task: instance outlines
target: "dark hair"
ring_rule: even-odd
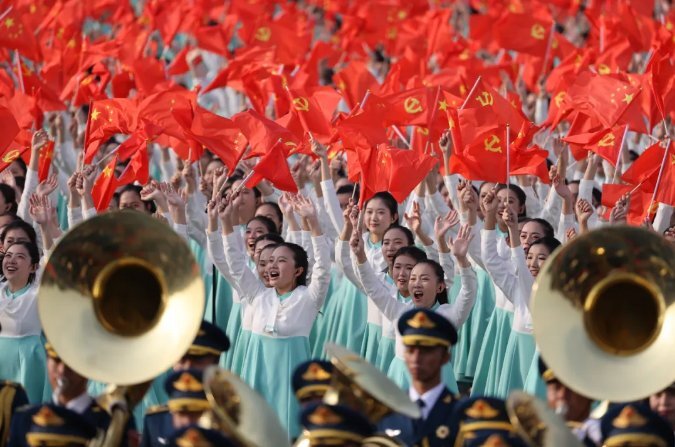
[[[410,257],[414,259],[418,263],[428,260],[426,253],[421,249],[413,245],[409,245],[411,246],[402,247],[396,252],[393,259],[394,263],[395,263],[397,257],[405,255]]]
[[[138,185],[132,184],[126,184],[119,192],[118,203],[118,207],[121,200],[121,196],[126,192],[132,192],[138,195],[140,199],[141,195],[142,187]],[[149,201],[141,200],[143,203],[147,211],[151,213],[155,213],[157,209],[155,203],[151,200]]]
[[[292,243],[286,242],[278,244],[276,248],[285,247],[292,251],[294,263],[296,268],[300,267],[304,270],[301,275],[297,279],[296,286],[306,286],[307,282],[307,274],[309,265],[307,252],[299,245]]]
[[[270,241],[274,243],[275,245],[280,244],[284,242],[284,240],[279,234],[273,233],[267,233],[269,234],[264,234],[257,237],[254,242],[254,249],[260,241]]]
[[[550,254],[557,248],[561,245],[561,242],[555,238],[551,236],[545,236],[531,243],[529,249],[536,245],[544,245],[549,251]]]
[[[15,182],[17,188],[23,191],[25,187],[25,183],[26,177],[24,176],[18,176],[14,178],[14,182]]]
[[[546,237],[553,238],[555,233],[554,234],[554,229],[552,225],[546,220],[541,218],[526,218],[528,219],[523,221],[526,222],[535,222],[539,224],[543,229],[543,237]]]
[[[278,204],[274,202],[272,202],[267,201],[261,203],[257,206],[256,211],[262,207],[267,205],[271,207],[278,218],[280,222],[280,227],[278,228],[279,232],[283,226],[283,214]]]
[[[15,162],[19,166],[23,173],[23,174],[24,179],[27,173],[27,166],[24,160],[20,157],[12,161]]]
[[[393,196],[389,192],[385,191],[382,191],[377,193],[364,203],[364,210],[372,200],[378,199],[382,201],[387,209],[389,210],[392,216],[396,216],[396,223],[399,219],[398,212],[398,204]]]
[[[272,233],[279,234],[279,230],[276,224],[269,218],[265,216],[260,215],[252,217],[247,223],[247,226],[252,222],[256,221],[262,223],[267,229],[268,233]]]
[[[445,273],[442,267],[439,263],[431,259],[427,259],[417,263],[416,265],[424,264],[431,266],[437,279],[443,286],[443,290],[436,294],[436,301],[440,304],[448,304],[448,292],[447,287],[445,283]]]
[[[7,235],[9,231],[17,229],[23,230],[27,234],[29,239],[33,244],[37,244],[36,232],[33,226],[24,221],[20,219],[16,219],[5,226],[0,236],[0,242],[4,243]]]
[[[383,236],[387,234],[389,231],[394,230],[398,230],[404,233],[408,243],[407,245],[413,245],[414,243],[414,236],[412,232],[409,228],[403,226],[397,223],[393,223],[395,224],[390,225],[385,231]]]
[[[16,193],[14,189],[10,186],[4,183],[0,183],[0,193],[3,195],[5,202],[11,205],[7,212],[17,213],[18,205],[16,201]]]
[[[353,184],[347,184],[340,186],[336,191],[336,195],[343,194],[349,194],[350,196],[354,193],[355,185]],[[355,199],[358,195],[359,194],[355,194]]]
[[[19,241],[21,242],[16,242],[9,246],[8,249],[12,247],[17,245],[25,247],[30,257],[31,265],[39,264],[40,260],[39,250],[37,246],[34,242],[26,241]],[[36,272],[31,272],[28,278],[27,284],[32,284],[36,277]],[[3,271],[1,281],[6,281]]]
[[[225,191],[229,190],[236,181],[240,181],[244,179],[243,178],[242,176],[238,174],[233,174],[235,175],[230,176],[226,182],[227,188],[226,186]],[[247,187],[247,189],[251,189],[254,193],[254,195],[256,199],[261,199],[262,195],[261,191],[256,187],[250,188]]]
[[[510,190],[514,192],[521,207],[523,207],[523,212],[519,213],[519,217],[525,217],[527,213],[525,206],[527,197],[525,192],[518,186],[514,184],[509,184],[507,185],[503,184],[499,184],[496,190],[497,194],[500,191],[508,188]]]

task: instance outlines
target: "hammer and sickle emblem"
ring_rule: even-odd
[[[614,146],[615,141],[615,137],[613,133],[608,133],[599,141],[598,146],[603,147],[610,147]]]
[[[501,142],[500,138],[493,134],[490,137],[485,139],[484,142],[484,146],[485,150],[490,152],[497,153],[501,153],[502,151],[501,146],[499,145]]]
[[[489,92],[485,91],[483,91],[480,95],[476,97],[476,99],[483,107],[488,106],[492,106],[494,102],[493,96]]]
[[[300,97],[293,99],[293,104],[296,110],[301,111],[307,112],[309,109],[309,102],[307,98],[303,97]]]
[[[270,40],[271,36],[271,31],[269,27],[261,27],[256,30],[255,35],[255,39],[256,39],[262,42],[266,42]]]
[[[562,91],[557,93],[554,99],[555,103],[557,107],[560,107],[562,103],[566,96],[566,92]]]
[[[610,73],[611,71],[610,67],[605,64],[600,64],[598,67],[598,73],[601,75],[606,75]]]
[[[404,104],[404,108],[407,113],[412,114],[422,112],[423,108],[418,99],[413,97],[409,97],[405,99]]]
[[[417,132],[425,136],[428,136],[429,134],[429,130],[426,128],[422,127],[418,127],[417,130]]]
[[[3,156],[2,161],[5,163],[10,163],[17,159],[20,155],[20,151],[16,149],[15,149],[8,152]]]
[[[546,31],[544,27],[540,24],[537,23],[532,26],[531,31],[531,35],[534,39],[539,40],[544,40]]]

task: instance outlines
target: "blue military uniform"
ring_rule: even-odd
[[[454,435],[451,428],[451,416],[457,402],[457,398],[447,387],[443,386],[441,391],[425,419],[414,420],[399,414],[394,414],[383,419],[378,425],[378,430],[409,446],[432,447],[450,445]],[[443,316],[427,309],[413,309],[403,314],[400,318],[397,325],[403,344],[407,346],[424,347],[444,347],[449,348],[457,342],[457,332],[450,322]],[[417,402],[421,407],[425,404],[421,397]]]
[[[505,403],[502,399],[476,396],[471,398],[462,400],[456,407],[452,416],[452,429],[455,436],[455,442],[452,444],[457,447],[461,446],[466,447],[470,445],[472,440],[490,435],[500,435],[503,437],[510,437],[515,431],[507,412]]]
[[[9,381],[0,381],[0,446],[5,444],[9,436],[9,431],[12,418],[18,408],[28,404],[27,394],[21,385],[17,383]]]
[[[237,447],[230,439],[225,437],[223,433],[215,430],[206,429],[195,425],[191,425],[182,429],[175,431],[167,442],[170,447]]]
[[[165,390],[169,396],[167,405],[149,410],[145,417],[141,447],[158,447],[167,445],[172,434],[178,427],[174,426],[172,412],[203,412],[210,407],[205,395],[202,383],[202,371],[190,369],[175,372],[168,376],[165,382]]]

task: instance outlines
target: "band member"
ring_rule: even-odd
[[[515,430],[510,421],[506,408],[505,402],[501,399],[489,397],[472,397],[458,403],[451,418],[451,428],[456,442],[449,444],[458,447],[466,447],[470,445],[483,445],[472,443],[477,439],[487,439],[491,436],[498,435],[504,439],[508,439]]]
[[[616,405],[605,414],[601,421],[602,443],[603,447],[628,447],[632,446],[649,447],[674,447],[675,439],[672,429],[667,421],[649,409],[646,405],[629,403],[631,404]]]
[[[210,407],[205,394],[202,382],[202,372],[195,369],[176,371],[166,378],[165,388],[169,398],[167,405],[151,410],[145,417],[141,446],[145,447],[166,445],[171,434],[177,430],[197,423],[203,412]]]
[[[330,362],[318,360],[310,360],[299,365],[294,372],[292,379],[292,384],[295,395],[299,403],[303,406],[315,402],[321,402],[325,393],[329,389],[333,370],[333,366]]]
[[[236,444],[226,437],[220,432],[216,430],[207,429],[194,425],[190,425],[174,432],[168,442],[169,447],[236,447]]]
[[[330,405],[322,403],[309,404],[301,413],[301,423],[305,431],[303,435],[308,442],[308,446],[317,447],[335,446],[344,447],[361,447],[362,441],[373,433],[373,427],[364,415],[347,407],[339,405]]]
[[[97,435],[97,429],[84,416],[58,405],[46,404],[34,408],[29,418],[30,424],[23,440],[27,446],[33,447],[54,446],[76,447],[85,446]]]
[[[12,416],[17,409],[28,404],[28,399],[25,391],[20,384],[9,381],[0,381],[0,447],[4,447],[7,442]]]
[[[447,446],[454,435],[450,429],[450,417],[457,400],[442,381],[441,374],[442,367],[450,360],[450,347],[457,342],[457,332],[450,322],[442,315],[428,309],[414,309],[402,314],[398,322],[398,329],[405,348],[404,359],[411,376],[411,386],[408,392],[411,400],[417,403],[421,410],[422,417],[415,421],[397,414],[386,418],[377,425],[379,429],[407,445],[433,446]]]

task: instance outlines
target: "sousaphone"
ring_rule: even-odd
[[[276,413],[259,394],[234,374],[215,365],[205,369],[203,376],[203,383],[205,392],[212,410],[200,420],[200,424],[210,428],[219,430],[242,447],[289,447],[288,433],[283,428]]]
[[[67,365],[80,374],[97,381],[119,385],[133,385],[152,380],[181,358],[188,349],[198,331],[202,319],[204,288],[197,265],[188,245],[167,225],[143,213],[132,211],[104,213],[82,223],[64,235],[50,255],[42,276],[38,301],[38,309],[45,335]]]
[[[582,443],[575,436],[560,417],[547,407],[546,403],[522,391],[513,391],[505,402],[510,421],[522,439],[531,447],[583,447]]]
[[[593,231],[578,237],[561,247],[548,259],[538,277],[533,292],[532,313],[535,337],[543,358],[561,382],[578,393],[594,399],[620,402],[638,400],[665,388],[675,380],[675,262],[675,247],[656,233],[638,227],[614,226]]]

